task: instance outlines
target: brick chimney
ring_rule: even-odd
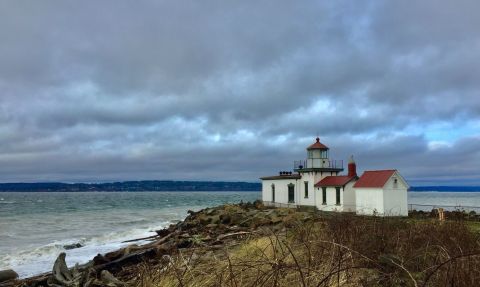
[[[356,168],[356,164],[353,158],[353,155],[352,155],[349,160],[348,167],[348,176],[350,177],[357,176]]]

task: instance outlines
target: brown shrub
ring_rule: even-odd
[[[445,286],[475,286],[476,282],[480,282],[480,248],[478,235],[470,230],[463,220],[441,222],[428,219],[424,220],[372,217],[361,217],[348,214],[330,214],[307,221],[299,220],[293,215],[289,215],[285,230],[255,235],[235,246],[218,251],[210,251],[206,253],[196,250],[188,250],[173,256],[172,261],[153,270],[149,269],[142,273],[138,286]]]

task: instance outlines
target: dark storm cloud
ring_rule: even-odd
[[[406,177],[414,182],[480,183],[478,175],[480,112],[480,50],[479,19],[475,13],[480,7],[476,1],[439,2],[426,0],[418,3],[379,1],[353,3],[349,1],[316,2],[286,1],[227,1],[111,1],[55,2],[5,1],[0,3],[0,181],[163,179],[205,179],[256,180],[259,176],[290,168],[292,160],[304,157],[304,149],[318,133],[331,148],[333,156],[343,159],[354,153],[361,168],[399,168]],[[453,130],[451,137],[437,126]]]

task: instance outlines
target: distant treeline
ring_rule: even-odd
[[[193,181],[126,181],[124,182],[100,183],[62,183],[58,182],[46,183],[6,183],[0,184],[0,192],[12,191],[35,192],[47,191],[54,192],[74,192],[97,191],[105,191],[109,192],[120,191],[261,191],[261,183],[241,182]],[[416,191],[420,192],[425,191],[454,192],[475,192],[480,191],[480,187],[476,186],[416,186],[410,188],[410,191]]]
[[[61,183],[57,182],[47,183],[6,183],[0,184],[0,191],[44,192],[74,192],[97,191],[157,191],[261,191],[261,183],[239,182],[221,182],[199,181],[127,181],[125,182],[101,183]]]

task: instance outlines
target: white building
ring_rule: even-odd
[[[376,214],[386,216],[408,216],[407,191],[409,186],[403,177],[399,173],[397,170],[381,170],[377,171],[366,171],[354,185],[357,209],[355,213],[365,215],[371,215]]]
[[[328,147],[321,143],[318,137],[315,142],[307,148],[307,160],[294,161],[294,172],[288,172],[284,171],[275,176],[262,177],[262,200],[267,205],[296,207],[301,206],[315,206],[318,210],[354,212],[364,215],[403,216],[408,215],[407,204],[407,191],[409,187],[406,182],[396,170],[376,171],[367,171],[359,178],[356,171],[356,164],[352,156],[348,164],[348,175],[339,175],[344,169],[342,160],[330,160]]]

